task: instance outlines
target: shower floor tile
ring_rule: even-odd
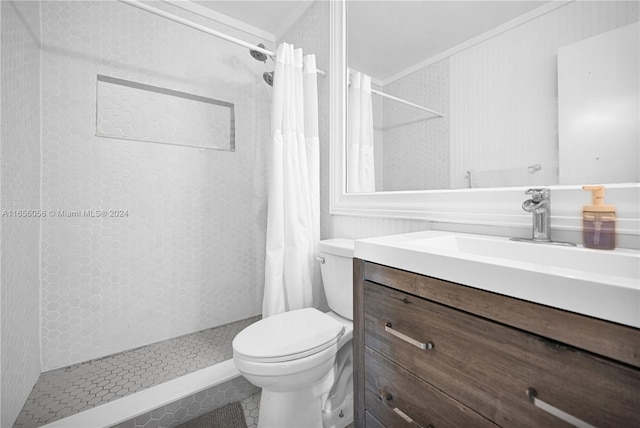
[[[249,325],[259,320],[260,316],[254,317],[127,351],[102,358],[42,373],[32,391],[15,423],[13,428],[34,428],[162,383],[187,374],[224,361],[233,357],[231,343],[236,334]]]

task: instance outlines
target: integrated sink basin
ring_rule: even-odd
[[[377,263],[537,303],[639,328],[640,324],[640,252],[635,250],[618,249],[610,251],[513,241],[507,238],[435,231],[421,232],[364,239],[355,242],[355,257]]]

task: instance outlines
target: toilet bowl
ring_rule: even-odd
[[[332,311],[324,313],[312,307],[278,314],[257,322],[246,328],[235,337],[233,343],[234,361],[241,374],[253,384],[262,388],[259,422],[259,428],[304,428],[308,427],[343,428],[353,421],[352,351],[351,347],[352,329],[352,272],[353,240],[333,239],[320,242],[319,247],[322,276],[327,300]]]

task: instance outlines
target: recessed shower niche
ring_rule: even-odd
[[[235,151],[235,123],[234,104],[228,102],[180,91],[97,74],[96,111],[96,136],[194,147],[207,149]]]

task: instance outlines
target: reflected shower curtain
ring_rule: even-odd
[[[316,265],[315,260],[320,233],[319,192],[319,148],[318,125],[317,84],[315,56],[309,55],[303,58],[302,49],[294,49],[292,45],[282,43],[277,50],[273,89],[272,126],[270,157],[269,187],[265,271],[265,288],[263,304],[263,318],[287,311],[313,306],[317,301],[319,290],[319,269]]]
[[[347,139],[347,191],[351,193],[375,192],[374,141],[371,90],[371,78],[363,73],[352,71],[350,75],[350,83],[348,94]]]

